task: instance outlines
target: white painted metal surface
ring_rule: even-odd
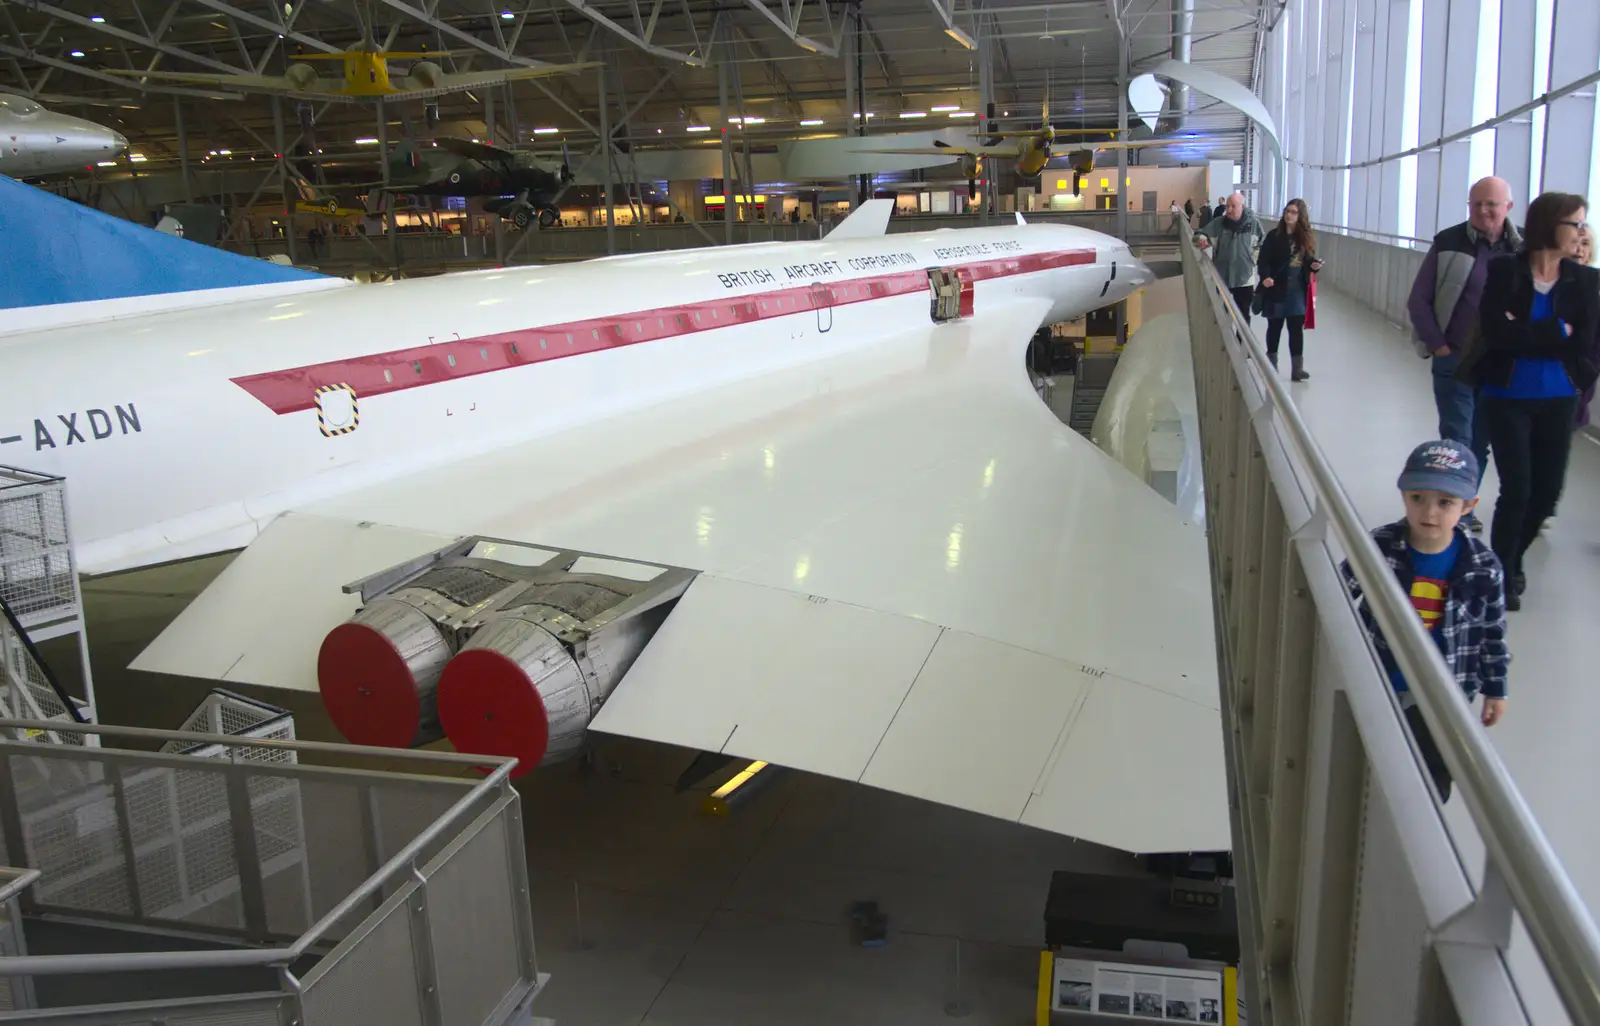
[[[1036,327],[1124,297],[1150,278],[1121,242],[1070,227],[1014,225],[996,228],[668,253],[555,268],[507,269],[134,318],[114,338],[97,325],[0,338],[0,352],[34,389],[1,402],[56,428],[62,411],[138,407],[139,427],[69,445],[19,444],[68,475],[82,494],[86,561],[101,571],[247,544],[246,552],[138,660],[139,668],[309,689],[321,638],[354,608],[338,586],[463,535],[478,534],[693,568],[706,574],[602,714],[599,728],[756,757],[885,786],[1140,850],[1219,848],[1227,845],[1204,538],[1169,505],[1053,417],[1028,385],[1023,354]],[[972,267],[976,275],[973,316],[934,325],[924,267]],[[1027,741],[974,733],[962,770],[940,762],[962,725],[1004,722]],[[1013,693],[995,709],[967,674],[987,651]],[[903,725],[894,718],[941,632],[968,636],[938,656]],[[459,367],[515,344],[527,364],[467,375]],[[359,396],[359,424],[343,388],[379,374],[377,394]],[[51,385],[69,353],[89,380]],[[540,359],[547,346],[583,348],[592,330],[592,353]],[[313,383],[343,401],[319,410],[308,394]]]

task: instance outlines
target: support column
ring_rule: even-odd
[[[1423,11],[1418,131],[1418,142],[1439,138],[1442,134],[1449,21],[1449,5],[1447,0],[1427,0]],[[1431,238],[1441,228],[1455,222],[1441,214],[1438,204],[1440,181],[1440,150],[1430,150],[1418,155],[1417,182],[1417,209],[1414,233],[1418,238]]]
[[[602,168],[606,209],[606,239],[608,255],[616,255],[615,229],[614,174],[612,168],[612,144],[606,82],[606,68],[603,64],[597,70],[598,86],[599,125],[603,157]]]
[[[1529,102],[1534,96],[1534,73],[1535,3],[1516,3],[1502,3],[1500,15],[1499,66],[1496,97],[1498,110],[1509,110]],[[1523,209],[1536,193],[1537,184],[1530,181],[1533,147],[1532,118],[1531,114],[1501,124],[1495,130],[1495,150],[1494,173],[1510,184],[1515,209]]]
[[[1346,163],[1346,147],[1349,129],[1347,98],[1353,75],[1353,55],[1350,29],[1354,0],[1327,0],[1326,14],[1330,51],[1339,55],[1329,66],[1328,85],[1332,93],[1329,100],[1330,111],[1325,128],[1324,145],[1325,163],[1333,167]],[[1326,170],[1324,174],[1324,194],[1327,205],[1326,218],[1329,224],[1348,225],[1347,209],[1346,174],[1343,170]]]
[[[979,97],[978,125],[980,136],[989,130],[988,113],[994,102],[993,59],[993,42],[990,36],[992,20],[987,16],[980,13],[976,25],[978,33]],[[986,158],[983,162],[981,181],[980,225],[988,226],[994,205],[994,185],[997,178],[993,159]]]
[[[181,96],[174,96],[175,125],[180,162],[180,171],[183,195],[186,203],[192,203],[194,199],[185,124],[183,117]]]
[[[1350,162],[1359,163],[1375,155],[1374,135],[1382,136],[1375,128],[1381,126],[1382,106],[1374,107],[1374,97],[1383,98],[1382,62],[1375,59],[1375,34],[1376,0],[1355,0],[1356,24],[1354,64],[1355,70],[1350,147]],[[1352,169],[1349,178],[1349,226],[1366,230],[1374,227],[1368,219],[1368,202],[1372,192],[1368,182],[1368,169]]]
[[[1583,194],[1595,184],[1588,181],[1593,160],[1590,156],[1595,143],[1596,87],[1592,86],[1560,98],[1551,104],[1546,120],[1543,189]],[[1566,0],[1555,5],[1549,79],[1551,87],[1559,87],[1592,73],[1600,66],[1600,4]],[[1588,197],[1593,204],[1597,197]]]
[[[290,197],[290,190],[287,174],[287,157],[284,151],[284,130],[281,107],[281,101],[276,97],[272,97],[272,105],[275,145],[277,154],[280,191],[283,207],[287,212],[286,217],[285,234],[288,255],[292,263],[298,263],[294,216],[294,204]]]
[[[383,172],[383,183],[386,187],[389,183],[389,166],[390,160],[385,103],[381,98],[376,101],[376,112],[380,154]],[[389,252],[391,268],[399,269],[397,225],[394,208],[395,200],[394,195],[386,190],[384,194]]]
[[[1447,53],[1443,103],[1442,134],[1453,134],[1473,125],[1474,87],[1476,82],[1480,11],[1480,0],[1451,0],[1448,13]],[[1448,226],[1466,219],[1470,168],[1470,140],[1464,139],[1444,146],[1440,152],[1437,224]],[[1513,200],[1520,205],[1527,203],[1527,197],[1518,195]]]
[[[1383,93],[1381,131],[1376,155],[1381,156],[1399,152],[1403,149],[1404,98],[1409,28],[1409,4],[1391,3],[1379,10],[1378,33],[1387,52],[1379,57],[1386,65]],[[1387,233],[1398,233],[1401,160],[1390,160],[1375,169],[1371,179],[1379,190],[1371,205],[1373,229]],[[1403,102],[1393,102],[1398,96]]]
[[[727,49],[725,40],[718,39],[714,44],[716,54],[719,98],[719,128],[721,143],[723,182],[723,197],[722,214],[724,222],[723,238],[725,244],[731,245],[733,241],[732,200],[735,193],[733,178],[733,162],[729,129],[729,119]]]

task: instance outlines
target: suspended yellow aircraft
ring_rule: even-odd
[[[342,60],[343,77],[323,77],[308,63],[292,63],[281,77],[240,74],[210,74],[158,71],[114,70],[110,73],[132,78],[221,86],[241,91],[286,96],[307,100],[354,102],[377,99],[394,100],[420,99],[523,80],[541,78],[597,66],[597,62],[557,64],[466,73],[447,73],[433,58],[452,55],[444,53],[378,51],[374,46],[336,53],[296,55],[293,60],[300,62]],[[398,81],[390,76],[389,60],[410,60],[415,61]]]
[[[1060,136],[1090,134],[1117,134],[1118,129],[1058,129],[1050,124],[1048,100],[1042,108],[1042,127],[1036,129],[974,133],[974,137],[982,140],[982,144],[975,146],[957,146],[937,140],[929,147],[871,150],[880,153],[953,156],[961,157],[963,172],[969,179],[969,194],[980,171],[984,156],[1013,160],[1015,172],[1024,179],[1039,180],[1054,154],[1051,149]],[[1082,178],[1093,170],[1096,151],[1171,145],[1174,140],[1159,139],[1138,141],[1099,141],[1081,144],[1067,154],[1074,173],[1073,194],[1080,194]],[[992,103],[988,117],[994,118]]]

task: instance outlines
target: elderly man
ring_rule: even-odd
[[[1213,261],[1224,284],[1229,289],[1244,320],[1248,322],[1254,287],[1252,283],[1256,272],[1256,247],[1260,242],[1263,232],[1254,214],[1246,208],[1243,194],[1236,191],[1227,198],[1222,215],[1209,222],[1194,235],[1194,242],[1200,249],[1211,249]]]
[[[1507,219],[1513,205],[1509,184],[1496,176],[1477,181],[1469,192],[1469,220],[1438,232],[1420,268],[1409,295],[1408,308],[1417,354],[1432,361],[1432,381],[1441,437],[1466,444],[1476,456],[1481,475],[1488,462],[1489,440],[1478,413],[1476,389],[1456,378],[1463,359],[1474,360],[1473,348],[1479,332],[1479,305],[1491,258],[1515,252],[1522,242],[1516,228]],[[1468,515],[1468,527],[1481,532],[1482,525],[1475,515]]]

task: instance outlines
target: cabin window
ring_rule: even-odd
[[[714,320],[719,319],[719,311],[714,307],[711,312]]]
[[[480,348],[480,359],[483,361],[487,361],[487,348]]]
[[[413,361],[413,368],[415,373],[420,375],[422,372],[422,365],[420,361]]]
[[[658,330],[664,330],[664,318],[658,318]]]
[[[762,301],[760,305],[763,312],[767,311],[768,305],[766,301]]]
[[[456,367],[456,357],[452,354],[447,354],[447,362],[450,367]]]
[[[392,383],[393,379],[392,371],[388,369],[384,369],[384,378],[386,383]]]
[[[570,333],[566,333],[566,340],[569,346],[573,345],[574,341],[574,336]]]
[[[519,355],[519,351],[517,343],[511,343],[510,350],[513,356]]]
[[[700,312],[696,311],[693,315],[694,323],[701,323],[701,317]]]
[[[636,321],[635,325],[635,329],[636,333],[642,334],[643,330],[642,323]]]
[[[540,346],[541,350],[547,350],[547,340],[541,337],[540,342]]]
[[[598,340],[599,336],[598,329],[592,329],[592,340]]]

